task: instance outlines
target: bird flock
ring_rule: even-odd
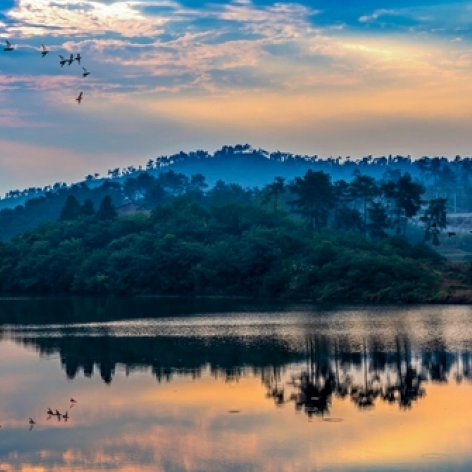
[[[60,62],[59,62],[61,69],[66,63],[69,67],[74,61],[81,65],[82,58],[79,52],[76,54],[76,58],[72,52],[67,60],[64,56],[60,55],[59,54]],[[6,41],[6,45],[4,48],[4,52],[9,52],[14,51],[15,48],[12,45],[7,39]],[[50,52],[44,44],[41,44],[41,57],[43,58],[50,53]],[[90,73],[85,67],[81,66],[83,70],[82,77],[86,78]],[[83,93],[82,90],[76,99],[75,99],[78,103],[80,105],[83,98]]]
[[[69,412],[63,413],[60,412],[56,409],[54,412],[51,408],[47,408],[47,415],[48,415],[46,419],[48,420],[54,416],[56,416],[59,422],[62,418],[66,423],[69,418]],[[33,431],[32,430],[36,424],[37,424],[35,420],[31,418],[29,418],[29,431]],[[77,402],[74,398],[70,398],[70,403],[69,410],[74,407]]]

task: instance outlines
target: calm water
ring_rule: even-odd
[[[196,471],[300,472],[305,471],[468,471],[472,469],[472,308],[456,306],[386,307],[320,307],[305,305],[267,305],[233,300],[191,301],[152,299],[0,299],[0,471]],[[46,415],[48,407],[69,415],[68,419]],[[27,420],[31,417],[37,422],[31,430]],[[71,396],[78,400],[74,406],[69,403]]]

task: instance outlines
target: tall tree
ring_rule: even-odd
[[[68,220],[73,220],[80,216],[82,212],[82,209],[80,204],[76,197],[70,194],[67,198],[65,203],[61,211],[60,215],[59,220],[63,221]]]
[[[367,204],[371,202],[374,197],[378,195],[379,190],[374,178],[369,176],[357,175],[351,184],[351,192],[353,197],[361,200],[363,209],[364,235],[367,229]]]
[[[318,231],[327,224],[329,211],[334,205],[334,194],[332,185],[330,175],[322,171],[313,171],[309,168],[304,177],[296,177],[293,183],[287,186],[292,194],[296,195],[296,199],[289,202],[293,209],[293,212],[299,214],[307,220],[310,228]]]
[[[425,225],[424,242],[431,240],[434,245],[439,245],[439,235],[441,230],[445,228],[447,224],[446,217],[446,210],[447,198],[437,198],[429,201],[429,204],[424,214],[420,219]]]
[[[95,214],[94,205],[92,200],[90,199],[86,199],[83,204],[82,206],[81,213],[85,216],[91,216]]]
[[[285,178],[281,177],[275,177],[274,183],[266,185],[267,192],[263,198],[263,202],[266,203],[270,200],[273,200],[273,205],[274,213],[277,213],[278,207],[279,196],[283,194],[285,189],[284,181],[285,183]]]
[[[116,217],[117,213],[114,205],[113,204],[111,197],[107,195],[108,196],[105,196],[101,202],[100,207],[96,214],[96,217],[100,220],[110,220]]]
[[[424,186],[414,181],[409,173],[405,173],[396,182],[390,181],[382,184],[381,191],[392,204],[393,222],[397,234],[405,234],[408,219],[416,215],[420,208],[423,201],[421,197],[425,191]]]
[[[369,223],[367,224],[367,228],[372,239],[376,241],[382,238],[388,237],[386,231],[384,230],[389,228],[390,224],[387,212],[384,206],[379,202],[373,202],[371,207],[368,208],[369,219]]]

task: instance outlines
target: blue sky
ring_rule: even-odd
[[[248,142],[256,147],[300,153],[360,157],[365,154],[462,155],[472,154],[471,122],[472,108],[472,2],[411,1],[294,1],[244,0],[204,2],[199,0],[1,0],[0,5],[0,39],[9,39],[17,49],[8,53],[0,51],[0,191],[64,181],[71,183],[94,171],[105,175],[108,168],[142,164],[158,155],[201,148],[212,151],[224,144]],[[83,79],[78,63],[59,68],[59,54],[79,53],[91,75]],[[51,53],[41,60],[40,44],[46,43]],[[74,99],[83,90],[85,98],[79,107]]]

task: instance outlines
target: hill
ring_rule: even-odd
[[[261,194],[233,185],[220,184],[206,192],[202,192],[203,181],[199,177],[187,182],[186,193],[175,195],[158,193],[156,185],[146,192],[160,201],[151,212],[118,217],[110,197],[104,197],[96,213],[91,201],[80,203],[75,197],[69,196],[57,222],[44,223],[34,230],[15,237],[8,243],[0,243],[0,292],[7,294],[128,294],[256,296],[270,298],[376,302],[438,302],[468,300],[470,275],[467,266],[452,266],[425,244],[412,245],[402,236],[388,236],[372,218],[366,228],[336,228],[335,219],[331,223],[323,217],[331,214],[328,206],[311,214],[293,197],[300,196],[303,184],[313,178],[324,179],[328,187],[316,197],[326,202],[326,196],[333,187],[325,173],[309,173],[286,191],[291,197],[281,194],[277,204],[273,194],[266,205],[268,193]]]

